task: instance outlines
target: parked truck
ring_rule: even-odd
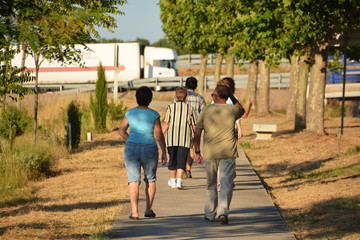
[[[74,84],[95,83],[97,79],[97,68],[100,62],[101,62],[105,70],[107,82],[113,82],[116,80],[120,82],[144,78],[161,77],[172,77],[178,75],[176,66],[177,56],[176,51],[166,48],[146,46],[135,42],[131,43],[109,43],[87,44],[88,50],[82,45],[76,45],[77,49],[81,50],[83,58],[84,68],[74,64],[68,65],[54,61],[50,62],[46,60],[41,64],[39,71],[39,76],[38,81],[39,85],[46,84]],[[35,76],[35,64],[32,56],[27,56],[25,66],[32,71]],[[18,53],[13,61],[13,65],[20,66],[22,54]]]

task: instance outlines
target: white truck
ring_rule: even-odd
[[[46,85],[57,84],[76,84],[95,83],[97,79],[97,68],[101,62],[105,70],[107,82],[112,82],[116,81],[121,82],[144,78],[161,77],[173,77],[178,75],[176,66],[177,56],[176,51],[168,48],[145,46],[136,42],[131,43],[109,43],[89,44],[85,45],[91,50],[87,50],[81,45],[76,45],[76,48],[80,49],[83,57],[84,67],[77,65],[65,65],[59,62],[54,61],[50,62],[46,60],[41,64],[39,71],[39,77],[38,81],[39,85],[46,84]],[[27,56],[25,63],[26,68],[32,70],[35,76],[35,64],[32,56]],[[20,66],[22,53],[18,53],[13,61],[13,65]],[[28,83],[33,85],[33,82]]]

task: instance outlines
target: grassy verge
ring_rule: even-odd
[[[53,168],[60,156],[66,155],[66,149],[55,144],[45,141],[40,141],[34,146],[29,136],[25,136],[18,141],[13,151],[5,151],[0,154],[0,205],[14,205],[28,201],[34,201],[35,198],[31,193],[27,185],[30,180],[40,180],[50,176]]]

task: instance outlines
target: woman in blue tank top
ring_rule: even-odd
[[[128,178],[129,193],[132,211],[129,217],[131,219],[139,219],[138,206],[139,190],[139,186],[141,182],[141,167],[143,168],[144,174],[144,181],[146,185],[145,191],[146,199],[146,209],[144,215],[144,217],[154,218],[156,216],[152,209],[152,206],[156,190],[156,173],[158,162],[158,148],[154,136],[154,132],[156,136],[162,151],[161,157],[162,165],[166,164],[167,160],[166,150],[164,136],[161,129],[160,116],[158,112],[148,107],[152,99],[152,92],[150,88],[143,86],[136,91],[136,98],[138,106],[128,110],[119,128],[119,133],[126,141],[124,153],[124,160]],[[130,127],[129,133],[126,131]]]

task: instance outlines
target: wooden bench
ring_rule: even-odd
[[[272,135],[272,133],[277,131],[277,127],[276,123],[258,122],[254,122],[253,125],[253,132],[254,130],[257,134],[256,140],[267,140],[271,139]]]

